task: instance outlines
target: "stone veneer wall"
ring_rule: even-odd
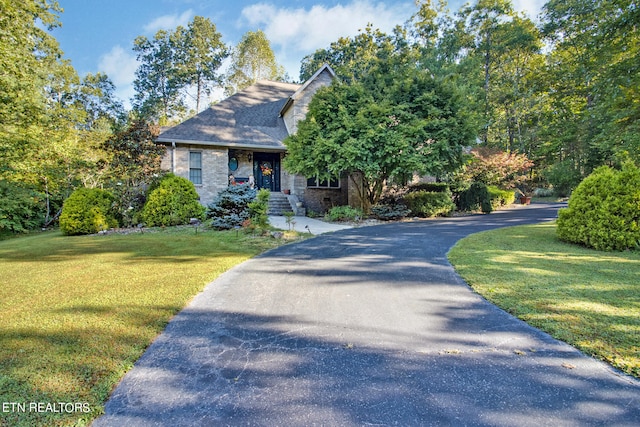
[[[297,132],[297,123],[305,118],[308,110],[308,106],[313,96],[317,90],[323,87],[331,85],[333,79],[329,71],[325,70],[312,81],[309,84],[294,102],[292,106],[287,110],[283,118],[290,134],[293,134]]]

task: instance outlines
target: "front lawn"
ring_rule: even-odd
[[[608,362],[617,368],[636,377],[640,377],[640,252],[600,252],[561,242],[555,236],[555,222],[536,225],[505,228],[472,235],[460,241],[449,253],[449,259],[459,273],[471,287],[487,299],[515,316],[588,354]]]
[[[113,387],[176,313],[209,282],[233,266],[282,242],[272,238],[257,238],[234,232],[195,232],[190,228],[181,230],[174,229],[145,234],[65,237],[58,233],[47,233],[0,241],[0,417],[0,425],[22,426],[43,425],[85,425],[102,413],[104,403]]]

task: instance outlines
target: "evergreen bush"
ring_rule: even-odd
[[[560,210],[557,222],[557,235],[561,240],[586,246],[599,250],[617,250],[636,249],[640,247],[640,168],[629,162],[624,164],[622,170],[618,171],[605,166],[598,168],[589,176],[573,191],[567,208]]]
[[[146,202],[142,211],[142,219],[146,226],[171,226],[188,224],[191,218],[203,219],[205,209],[199,202],[199,197],[193,184],[188,179],[169,174],[162,178],[162,179],[154,190],[150,192]]]
[[[373,217],[385,221],[389,221],[401,219],[407,216],[410,212],[406,205],[402,204],[379,204],[371,207],[371,211],[370,212]]]
[[[96,188],[79,188],[73,192],[70,196],[64,203],[62,212],[59,221],[61,231],[66,235],[71,235],[94,234],[112,228],[117,227],[118,223],[112,208],[114,201],[114,197],[107,191]]]
[[[424,217],[445,216],[450,214],[455,209],[455,205],[452,201],[452,194],[448,191],[440,192],[416,191],[407,194],[404,199],[408,207],[413,215]]]
[[[458,210],[463,211],[475,211],[480,210],[484,213],[491,213],[493,209],[491,202],[491,197],[486,184],[479,182],[473,182],[469,188],[458,193],[455,199]]]
[[[211,204],[208,205],[206,212],[206,218],[211,220],[211,226],[218,229],[231,229],[237,226],[241,226],[244,222],[250,218],[249,205],[256,197],[256,190],[251,188],[249,184],[243,184],[229,187],[218,194]]]

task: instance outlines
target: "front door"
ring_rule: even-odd
[[[274,192],[280,192],[280,157],[279,153],[254,153],[254,173],[256,185],[260,189],[264,188]]]

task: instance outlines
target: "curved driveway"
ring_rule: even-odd
[[[238,425],[285,426],[418,425],[521,426],[638,425],[640,421],[640,382],[623,375],[518,320],[480,298],[459,278],[445,257],[449,249],[461,237],[486,229],[555,219],[558,205],[534,205],[487,215],[393,224],[340,231],[276,249],[242,264],[218,278],[168,325],[114,392],[106,407],[106,415],[96,421],[94,426],[199,426]]]

